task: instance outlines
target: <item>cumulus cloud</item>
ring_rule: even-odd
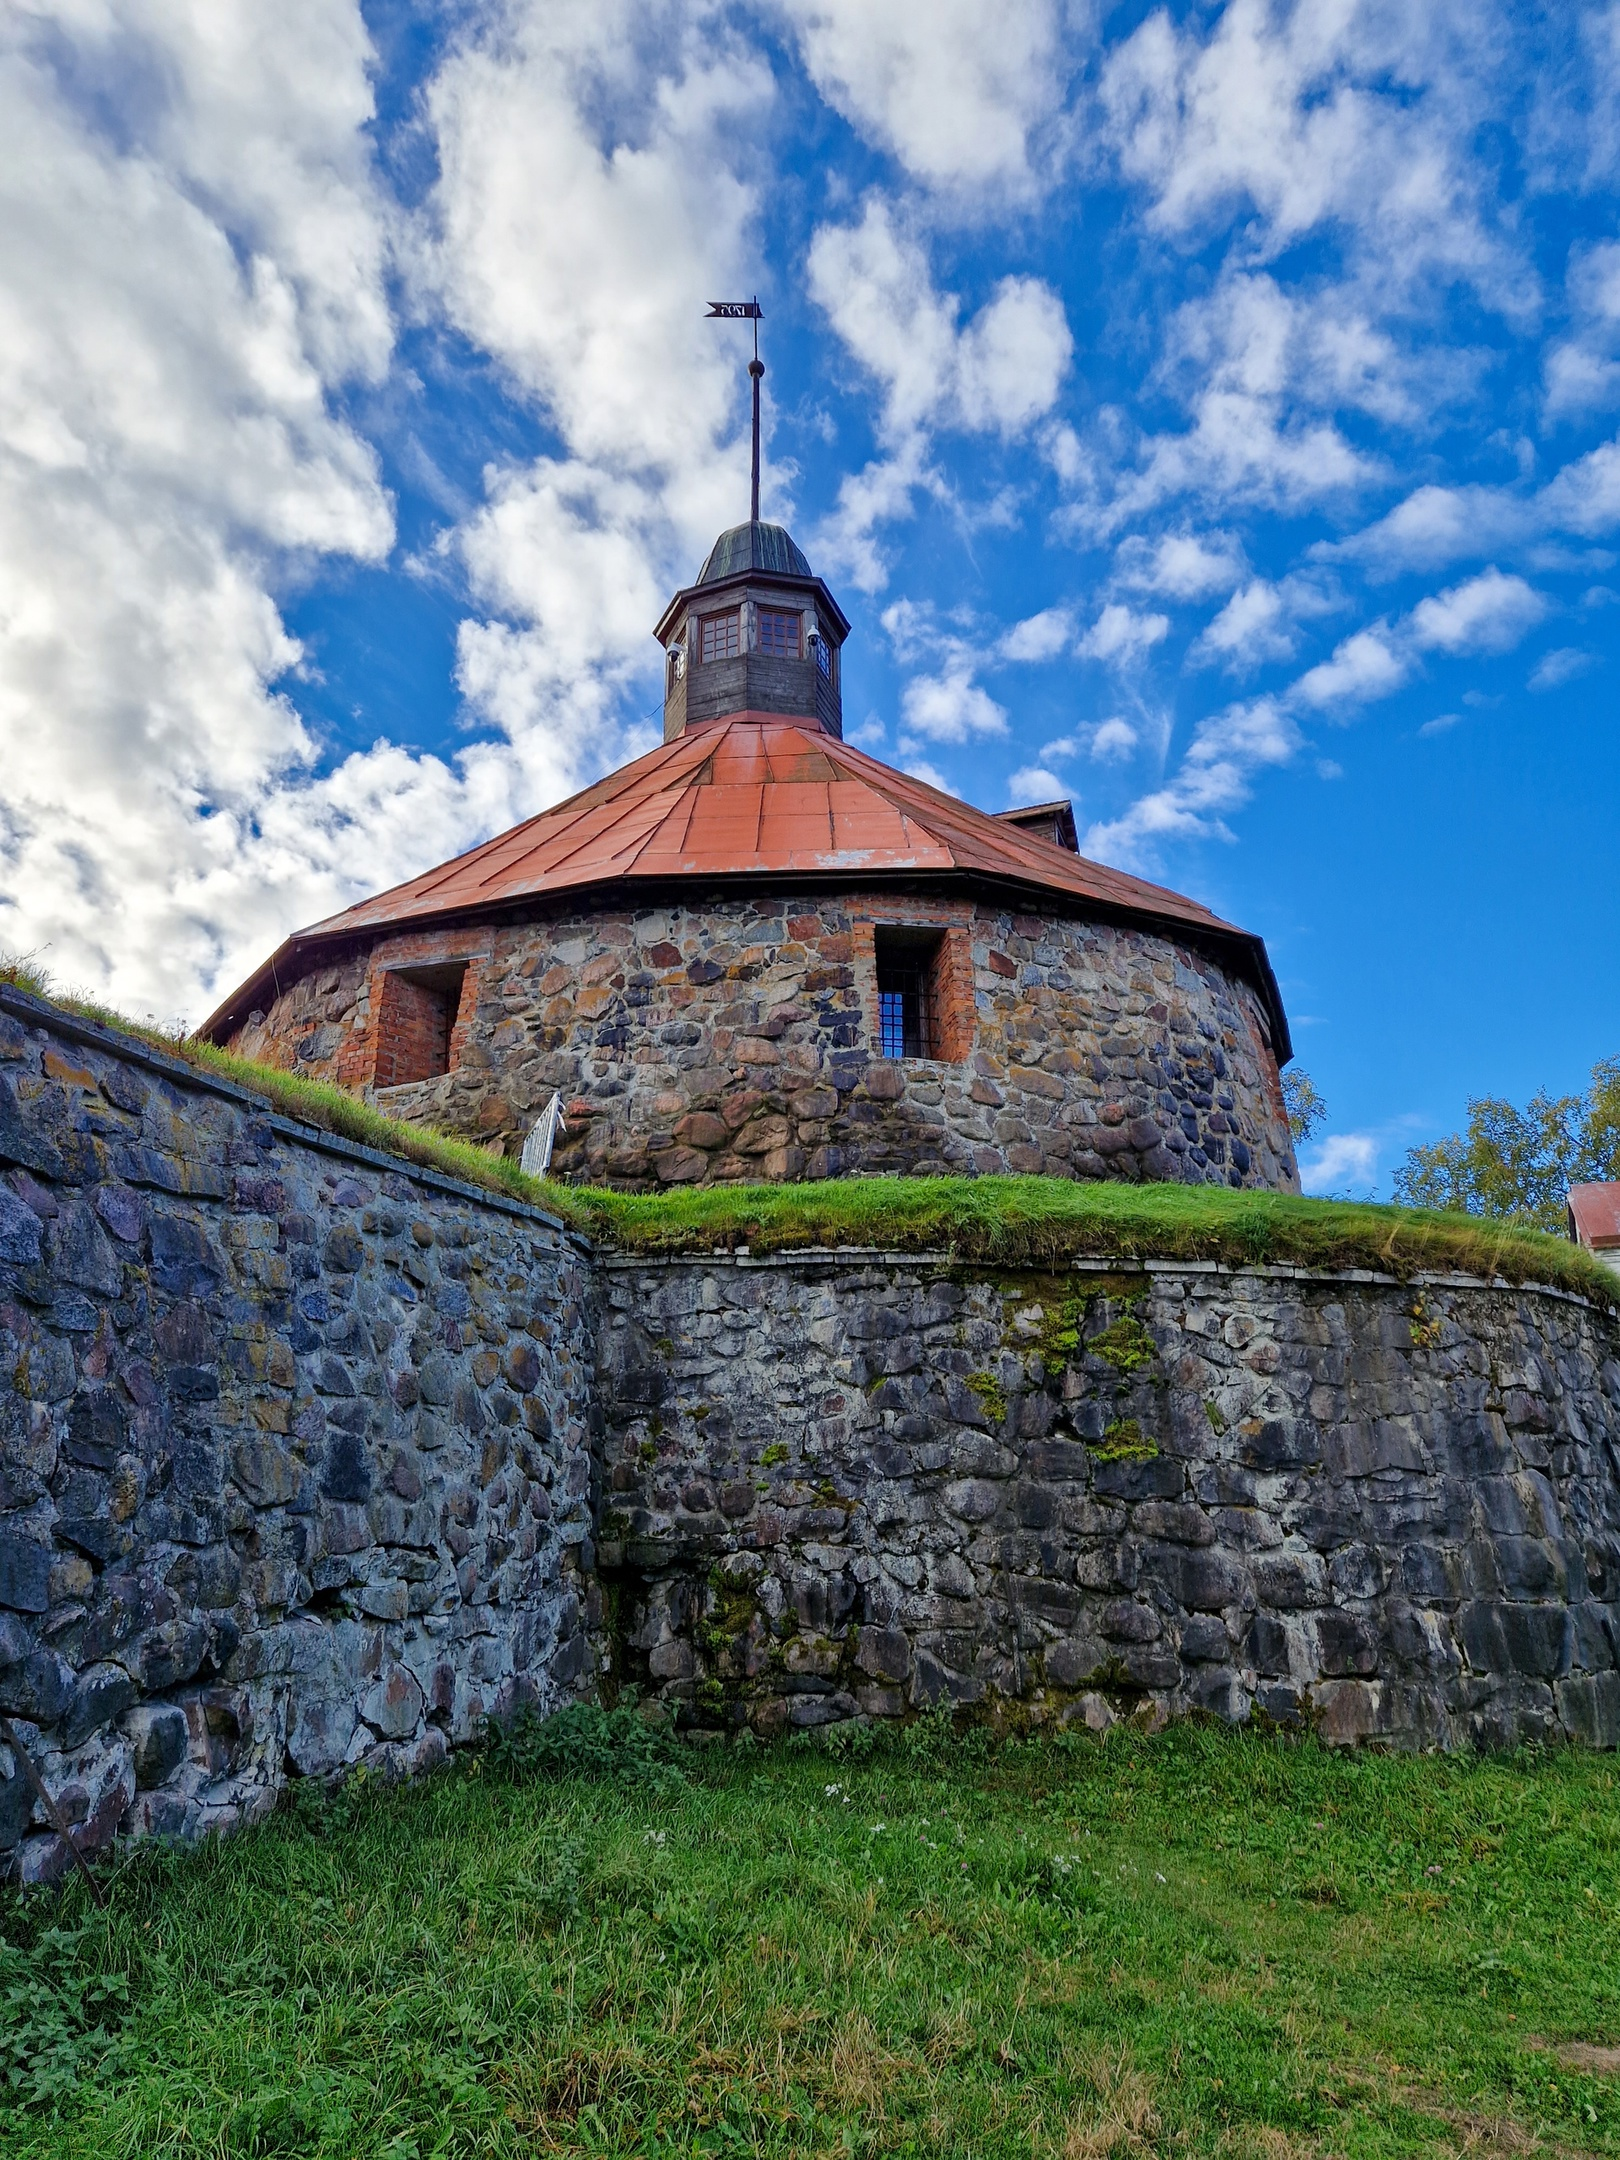
[[[1420,602],[1410,616],[1410,636],[1420,649],[1438,649],[1450,653],[1499,653],[1512,649],[1546,613],[1546,602],[1523,579],[1492,568],[1466,582]]]
[[[14,9],[0,38],[0,194],[6,330],[0,349],[0,731],[8,746],[6,831],[0,841],[0,939],[42,953],[63,978],[167,1014],[190,1010],[294,921],[327,912],[354,892],[353,822],[366,816],[376,764],[313,781],[318,746],[276,686],[301,662],[268,583],[272,568],[334,555],[376,562],[391,546],[392,514],[370,447],[334,414],[331,393],[343,379],[372,380],[386,361],[391,333],[383,276],[387,246],[363,130],[371,112],[368,43],[357,7],[342,0],[292,0],[273,16],[116,4],[66,15]],[[149,94],[124,101],[115,130],[103,92],[138,79]],[[386,822],[371,864],[393,866]]]
[[[1091,757],[1102,762],[1118,762],[1128,759],[1137,748],[1138,736],[1136,728],[1121,716],[1113,716],[1100,723],[1091,736],[1089,747]]]
[[[1544,363],[1545,409],[1549,418],[1572,417],[1620,401],[1620,243],[1607,241],[1573,250],[1566,279],[1574,332],[1549,348]]]
[[[1225,815],[1249,800],[1257,770],[1291,763],[1303,740],[1297,725],[1281,700],[1267,698],[1230,706],[1200,723],[1178,770],[1168,783],[1135,800],[1121,815],[1092,825],[1082,846],[1085,853],[1125,867],[1151,867],[1159,847],[1169,839],[1233,838]]]
[[[1329,611],[1335,603],[1330,595],[1311,579],[1297,575],[1275,582],[1255,578],[1239,589],[1194,641],[1188,656],[1194,665],[1218,663],[1234,674],[1291,657],[1297,646],[1299,624]]]
[[[1075,649],[1079,655],[1101,661],[1117,668],[1127,667],[1164,640],[1169,630],[1169,618],[1161,613],[1140,613],[1121,603],[1111,602],[1104,607],[1095,623],[1077,641]]]
[[[939,673],[915,678],[905,686],[901,700],[902,727],[911,735],[941,744],[962,744],[974,739],[1006,735],[1008,715],[973,678],[968,662],[953,660]]]
[[[1550,650],[1541,657],[1528,677],[1528,687],[1534,691],[1545,691],[1559,687],[1586,672],[1595,664],[1595,656],[1583,649],[1566,647]]]
[[[1194,237],[1218,218],[1252,212],[1255,245],[1274,251],[1329,225],[1374,259],[1381,275],[1402,285],[1437,269],[1472,280],[1499,302],[1506,300],[1510,252],[1483,212],[1479,177],[1468,152],[1479,105],[1474,54],[1485,41],[1477,10],[1438,6],[1411,11],[1355,5],[1275,8],[1263,0],[1231,0],[1207,25],[1199,17],[1178,28],[1160,8],[1114,51],[1103,68],[1101,94],[1109,139],[1125,175],[1148,192],[1150,220],[1169,235]]]
[[[1068,650],[1074,639],[1075,629],[1072,613],[1064,607],[1052,607],[1012,626],[1001,638],[997,648],[999,657],[1010,662],[1045,662]]]
[[[1228,270],[1213,293],[1181,307],[1170,326],[1160,378],[1190,414],[1188,427],[1144,436],[1129,456],[1099,453],[1077,467],[1074,523],[1106,535],[1180,497],[1200,499],[1226,512],[1241,504],[1291,510],[1349,495],[1378,476],[1379,462],[1353,445],[1322,407],[1333,387],[1320,366],[1320,304],[1290,296],[1268,275]]]
[[[1204,533],[1180,531],[1163,534],[1153,541],[1134,534],[1122,542],[1116,554],[1116,581],[1126,589],[1144,591],[1183,601],[1198,601],[1232,589],[1244,576],[1243,548],[1233,535],[1219,531]]]
[[[1340,642],[1329,659],[1308,671],[1295,687],[1295,697],[1320,711],[1365,702],[1391,693],[1407,679],[1411,666],[1404,653],[1392,642],[1383,625],[1357,632]]]
[[[1008,777],[1007,798],[1009,809],[1068,797],[1071,793],[1069,783],[1043,765],[1029,765],[1015,771]]]
[[[1376,1184],[1380,1144],[1377,1137],[1362,1131],[1328,1136],[1300,1165],[1302,1187],[1309,1194],[1358,1196],[1370,1193]]]
[[[923,10],[911,0],[784,0],[807,68],[821,92],[862,134],[895,157],[911,175],[937,190],[1026,193],[1032,183],[1031,140],[1060,110],[1065,78],[1059,11],[1053,0],[1030,0],[992,11],[972,0],[934,0]]]
[[[809,289],[856,363],[880,385],[883,457],[845,482],[822,544],[868,590],[883,582],[884,566],[870,538],[878,520],[906,514],[915,489],[928,478],[928,443],[932,431],[943,428],[1013,438],[1051,411],[1072,360],[1073,340],[1061,302],[1050,286],[1028,276],[1005,276],[980,310],[963,323],[960,299],[937,289],[921,240],[904,226],[885,197],[873,192],[856,224],[823,226],[814,237],[809,256]]]

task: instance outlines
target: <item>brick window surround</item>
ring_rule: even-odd
[[[876,975],[877,1050],[883,1058],[962,1062],[972,1049],[974,1005],[970,947],[966,930],[879,923],[873,927],[873,953]]]
[[[376,1049],[373,1084],[380,1089],[414,1083],[442,1076],[453,1069],[456,1025],[468,963],[463,961],[418,967],[382,970],[377,983]]]

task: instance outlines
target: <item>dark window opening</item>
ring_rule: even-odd
[[[449,964],[385,972],[381,978],[374,1085],[380,1088],[405,1085],[442,1076],[450,1072],[452,1039],[467,964]]]
[[[732,611],[725,614],[708,616],[700,619],[700,664],[708,665],[717,661],[737,658],[740,650],[738,611]]]
[[[929,1059],[938,1056],[937,963],[942,944],[940,933],[881,928],[875,931],[875,943],[881,1055],[893,1059]]]
[[[817,668],[822,677],[832,684],[836,679],[836,650],[825,637],[817,636],[813,641]]]
[[[757,640],[759,652],[770,656],[796,659],[800,657],[801,617],[798,613],[762,608],[757,613]]]

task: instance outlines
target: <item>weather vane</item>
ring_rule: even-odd
[[[759,522],[760,470],[760,384],[765,370],[759,356],[759,324],[763,312],[756,297],[747,301],[709,303],[709,318],[748,319],[754,324],[754,354],[748,370],[752,380],[752,457],[751,522]]]

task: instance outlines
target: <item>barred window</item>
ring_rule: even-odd
[[[776,657],[799,658],[801,617],[798,613],[762,608],[758,612],[758,648],[760,652]]]
[[[942,942],[939,934],[882,928],[875,933],[881,1056],[892,1059],[925,1059],[937,1056],[935,1037],[935,966]]]
[[[740,650],[738,612],[732,611],[725,614],[713,615],[700,619],[701,664],[708,664],[721,660],[736,658]]]

